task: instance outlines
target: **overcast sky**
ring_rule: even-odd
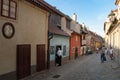
[[[117,9],[117,5],[116,7],[115,2],[117,0],[44,0],[53,6],[57,6],[55,7],[60,10],[62,12],[68,15],[72,18],[73,13],[76,13],[77,15],[77,20],[81,25],[84,22],[89,28],[91,31],[95,32],[103,37],[104,37],[104,32],[103,28],[104,26],[104,22],[108,15],[111,11],[112,10],[113,10]]]

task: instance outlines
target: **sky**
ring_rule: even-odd
[[[111,11],[112,10],[113,10],[117,9],[117,5],[116,7],[115,2],[117,0],[44,0],[47,2],[53,6],[54,6],[59,10],[65,14],[71,17],[72,18],[73,13],[76,13],[77,15],[77,22],[81,23],[79,24],[85,23],[85,24],[91,31],[95,32],[99,35],[103,37],[104,37],[104,32],[103,27],[104,29],[104,23],[108,15]]]

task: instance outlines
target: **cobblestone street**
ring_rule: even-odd
[[[100,62],[100,59],[99,54],[93,54],[91,55],[85,56],[78,58],[80,59],[73,60],[67,63],[62,65],[63,66],[58,67],[54,67],[49,70],[44,71],[39,73],[34,74],[30,76],[25,79],[22,80],[120,80],[120,69],[117,64],[113,61],[110,60],[108,56],[107,57],[107,61],[103,63]]]

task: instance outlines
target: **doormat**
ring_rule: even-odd
[[[53,78],[58,78],[62,75],[54,75]]]

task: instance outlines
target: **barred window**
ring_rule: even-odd
[[[16,19],[17,5],[18,4],[14,1],[10,0],[1,0],[1,14],[2,16],[14,19]]]

